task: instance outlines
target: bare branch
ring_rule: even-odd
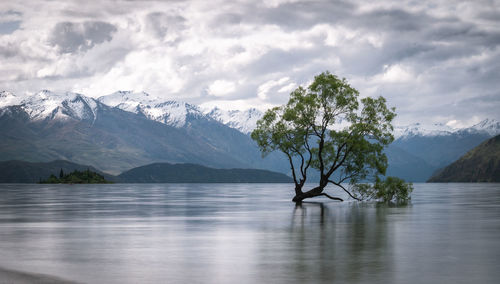
[[[345,152],[345,153],[341,161],[335,166],[330,169],[327,174],[327,178],[329,178],[333,172],[335,172],[345,161],[347,157],[351,151],[353,147],[349,147]]]
[[[343,186],[339,183],[333,182],[335,181],[328,180],[328,182],[329,182],[340,187],[347,193],[348,193],[349,196],[359,201],[360,201],[362,200],[354,196]]]
[[[298,184],[297,180],[294,166],[292,158],[290,154],[286,152],[285,153],[287,156],[290,164],[295,185],[299,185]]]
[[[342,199],[337,197],[333,197],[325,193],[322,193],[317,196],[325,196],[331,199],[341,201],[345,201]]]

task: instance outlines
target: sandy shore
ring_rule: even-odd
[[[44,274],[29,273],[7,269],[0,267],[0,284],[26,284],[30,283],[45,284],[52,283],[56,284],[69,283],[76,283],[78,282],[73,282],[56,277]]]

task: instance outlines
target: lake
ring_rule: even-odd
[[[500,184],[416,184],[411,203],[400,207],[370,202],[338,202],[321,197],[298,206],[291,202],[294,187],[290,184],[123,184],[101,185],[38,185],[2,184],[0,190],[0,279],[29,283],[31,278],[48,282],[69,281],[88,283],[330,283],[472,283],[498,283],[500,276]],[[340,192],[332,188],[327,191],[333,195]]]

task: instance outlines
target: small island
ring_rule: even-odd
[[[62,168],[59,175],[59,178],[52,174],[50,176],[47,180],[40,180],[40,184],[100,184],[113,183],[108,181],[101,175],[88,169],[84,171],[80,171],[76,170],[68,174],[64,174]]]

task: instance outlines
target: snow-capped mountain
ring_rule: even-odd
[[[96,100],[77,93],[68,92],[62,93],[55,93],[47,90],[43,90],[28,96],[19,96],[6,91],[0,91],[0,109],[16,105],[26,112],[32,120],[37,120],[49,118],[54,119],[95,119],[97,103],[100,103],[126,111],[142,115],[149,119],[179,128],[185,126],[189,117],[214,120],[248,135],[256,126],[257,121],[262,117],[263,113],[254,108],[243,111],[239,110],[223,110],[217,107],[210,109],[203,109],[195,105],[179,101],[165,100],[155,97],[145,92],[119,91],[109,95],[102,96]],[[484,133],[491,137],[500,134],[500,122],[493,119],[486,119],[468,128],[452,128],[442,123],[438,123],[431,125],[424,125],[417,123],[404,126],[395,126],[394,133],[396,139],[407,139],[411,137],[426,137],[447,136],[455,134],[476,133]]]
[[[118,108],[127,111],[143,115],[149,119],[179,128],[185,126],[188,116],[199,117],[203,117],[205,116],[197,106],[182,102],[174,101],[164,101],[149,94],[144,92],[119,91],[109,95],[99,97],[98,100],[103,103],[109,106]]]
[[[255,129],[257,121],[263,116],[263,113],[258,110],[254,108],[249,109],[244,111],[236,110],[223,110],[216,107],[212,109],[204,111],[206,114],[216,120],[232,128],[236,129],[245,134],[249,134]]]
[[[415,136],[434,136],[449,135],[456,130],[446,125],[441,123],[437,123],[430,126],[424,126],[419,123],[414,123],[409,125],[403,126],[398,126],[394,127],[394,135],[396,139],[401,138]]]
[[[493,119],[486,119],[470,127],[465,129],[469,131],[473,130],[481,132],[487,132],[489,135],[494,136],[500,134],[500,122],[497,121]]]
[[[20,103],[21,99],[21,98],[9,92],[5,91],[1,91],[0,94],[0,108],[7,107],[5,106],[17,105]]]
[[[63,119],[94,120],[96,116],[97,101],[93,99],[80,94],[70,92],[60,93],[51,92],[47,90],[43,90],[22,99],[10,93],[6,92],[1,93],[0,107],[18,106],[29,116],[31,120],[56,119]]]
[[[410,137],[421,136],[426,137],[443,136],[447,136],[455,134],[472,133],[484,133],[490,136],[494,136],[500,134],[500,122],[493,119],[486,119],[470,127],[464,128],[452,128],[442,123],[438,123],[428,126],[424,126],[420,123],[416,123],[405,126],[396,126],[394,129],[394,135],[396,139],[406,139]]]
[[[263,114],[259,110],[252,108],[244,111],[236,110],[223,110],[217,107],[210,109],[202,109],[198,106],[178,101],[167,101],[154,97],[149,94],[144,92],[119,91],[112,94],[100,97],[98,100],[103,103],[110,106],[119,108],[126,111],[142,114],[149,119],[179,128],[185,126],[188,117],[192,117],[208,119],[213,119],[227,126],[235,129],[245,134],[249,134],[255,128],[257,120],[261,118]]]
[[[288,167],[281,163],[282,156],[276,155],[262,158],[258,148],[249,136],[229,127],[201,112],[199,108],[190,104],[171,101],[163,102],[144,93],[121,92],[101,98],[103,102],[74,93],[56,93],[48,91],[42,91],[32,95],[24,95],[21,101],[15,95],[5,92],[1,93],[0,122],[0,160],[19,160],[46,161],[61,159],[94,166],[101,170],[116,174],[134,167],[156,162],[183,163],[192,163],[219,168],[262,168],[288,172]],[[102,102],[117,106],[112,107]],[[173,128],[168,124],[179,126]]]

